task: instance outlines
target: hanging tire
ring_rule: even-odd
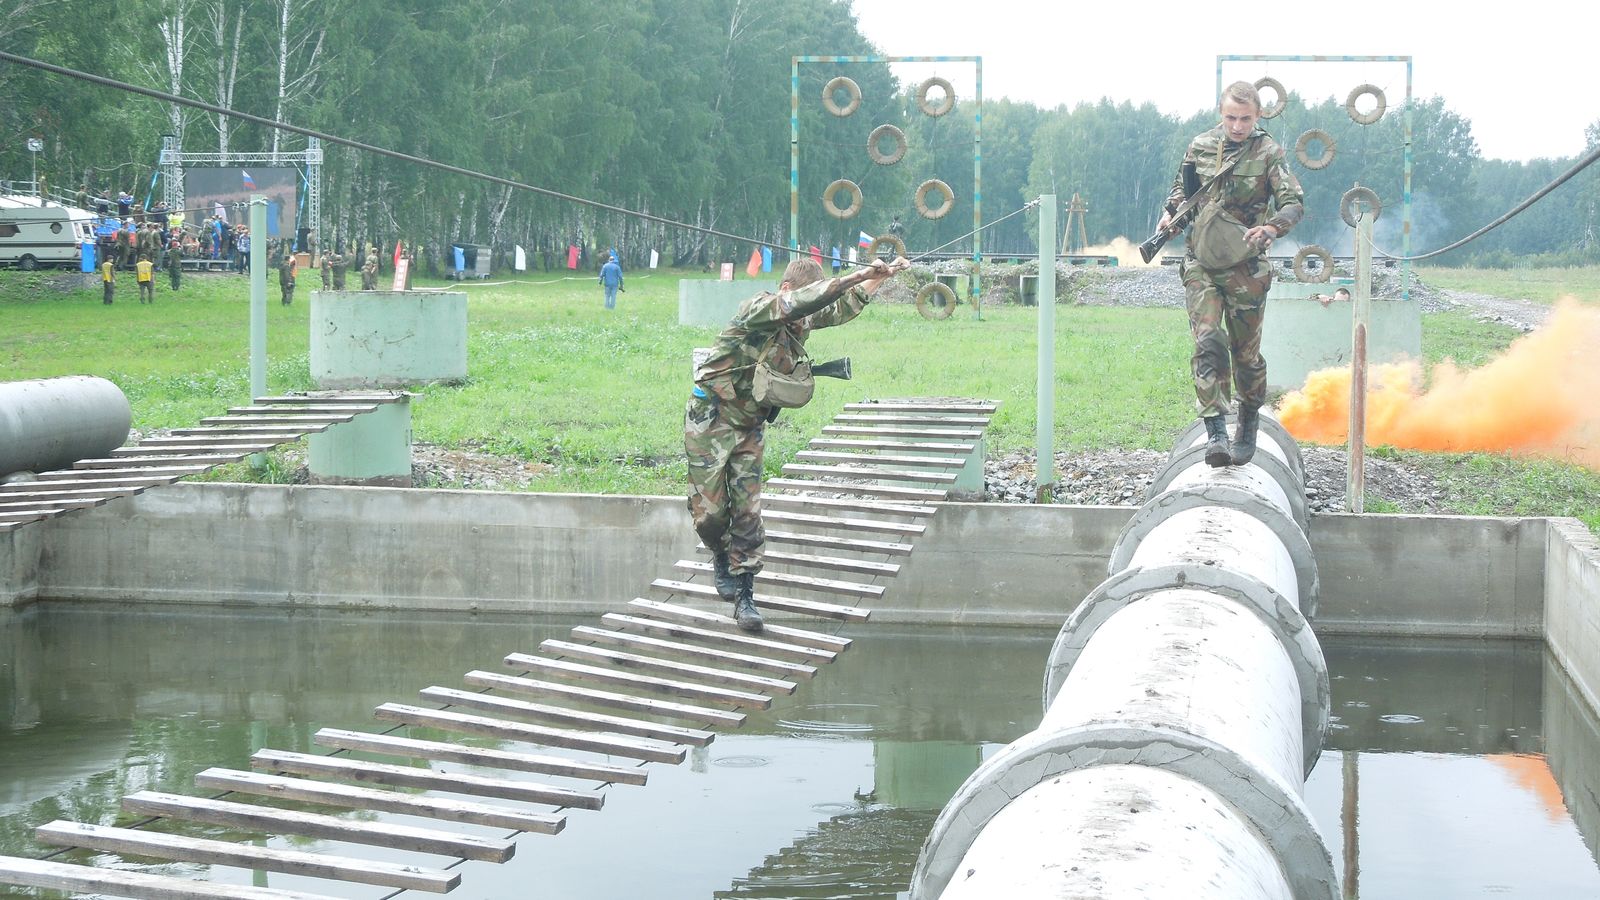
[[[1283,112],[1286,106],[1287,93],[1280,81],[1270,77],[1264,77],[1254,82],[1254,86],[1258,93],[1265,87],[1273,90],[1276,95],[1276,102],[1271,106],[1262,105],[1260,111],[1260,118],[1265,119],[1274,118]]]
[[[916,305],[919,312],[924,318],[935,320],[948,318],[953,312],[958,299],[953,289],[939,281],[933,281],[923,286],[916,294]]]
[[[904,157],[907,151],[907,142],[904,132],[893,124],[883,124],[873,130],[868,139],[868,155],[874,163],[887,166],[897,163]],[[880,141],[886,137],[894,139],[895,145],[893,152],[885,154],[880,150]]]
[[[1358,186],[1346,192],[1341,199],[1340,212],[1342,217],[1346,224],[1353,228],[1357,226],[1357,213],[1356,204],[1365,202],[1370,208],[1373,221],[1380,217],[1382,209],[1382,204],[1377,194],[1369,188]]]
[[[1332,163],[1336,153],[1336,141],[1330,134],[1321,129],[1312,128],[1306,131],[1297,139],[1295,151],[1297,159],[1301,165],[1310,170],[1320,170]],[[1313,141],[1322,143],[1322,154],[1314,158],[1309,155],[1308,148]]]
[[[890,258],[891,260],[897,257],[905,257],[907,252],[904,242],[895,235],[883,235],[875,238],[867,250],[866,262],[878,258],[881,250],[886,246],[894,251]]]
[[[843,118],[852,115],[861,106],[862,96],[859,86],[853,79],[843,76],[838,76],[827,82],[823,89],[822,99],[825,109],[834,116]],[[835,98],[835,92],[840,89],[845,90],[849,96],[847,104],[840,106]]]
[[[915,206],[919,214],[924,218],[932,220],[940,219],[950,212],[954,204],[954,195],[950,187],[942,181],[937,179],[929,179],[921,184],[917,190],[914,200]],[[943,196],[943,201],[941,205],[935,208],[930,208],[927,204],[927,194],[937,189]]]
[[[1298,282],[1305,283],[1325,283],[1330,279],[1333,267],[1333,260],[1329,251],[1319,245],[1303,245],[1293,259],[1293,271]],[[1317,256],[1321,261],[1319,271],[1313,272],[1307,268],[1306,263],[1311,256]]]
[[[922,112],[931,117],[942,117],[953,109],[955,102],[955,96],[953,88],[950,82],[943,78],[935,76],[927,79],[920,84],[916,96],[916,101],[919,108]],[[943,88],[944,96],[936,106],[930,106],[928,100],[928,92],[935,87]]]
[[[1376,86],[1371,84],[1361,84],[1354,88],[1348,96],[1345,106],[1349,117],[1358,124],[1365,125],[1374,124],[1380,120],[1386,111],[1386,98],[1384,92]],[[1357,109],[1357,102],[1363,95],[1370,95],[1376,100],[1376,106],[1370,113],[1362,114]]]
[[[840,179],[831,183],[825,190],[822,198],[825,210],[833,217],[841,220],[852,218],[860,212],[863,204],[863,196],[859,187],[853,182],[846,179]],[[851,201],[848,207],[838,207],[836,199],[837,192],[842,190],[847,191],[851,194]]]

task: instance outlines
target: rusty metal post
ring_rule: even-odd
[[[1035,503],[1051,503],[1055,478],[1053,444],[1054,412],[1054,318],[1056,295],[1056,194],[1041,195],[1039,206],[1039,265],[1037,339],[1036,490]]]
[[[1355,261],[1356,265],[1352,331],[1352,371],[1350,393],[1350,415],[1348,436],[1346,508],[1348,512],[1360,513],[1364,511],[1364,472],[1367,383],[1368,368],[1367,357],[1370,315],[1372,261],[1372,218],[1369,210],[1362,208],[1358,216],[1355,237]]]

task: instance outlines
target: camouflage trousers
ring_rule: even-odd
[[[1210,270],[1187,258],[1181,268],[1189,320],[1195,347],[1192,357],[1192,375],[1201,418],[1228,414],[1231,381],[1243,405],[1261,406],[1267,398],[1266,363],[1260,351],[1266,296],[1272,277],[1269,261],[1257,256],[1226,270]]]
[[[692,397],[685,411],[685,443],[689,480],[688,507],[696,532],[708,548],[727,552],[732,573],[759,572],[763,565],[764,530],[761,519],[760,496],[763,471],[764,422],[758,421],[752,428],[737,428],[720,419],[715,400]]]

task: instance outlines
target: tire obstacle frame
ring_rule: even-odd
[[[1412,190],[1414,159],[1414,135],[1412,110],[1414,61],[1411,55],[1290,55],[1218,54],[1216,58],[1215,80],[1215,95],[1220,97],[1224,83],[1223,67],[1225,63],[1250,62],[1341,63],[1403,63],[1405,67],[1405,91],[1403,111],[1403,182],[1401,212],[1401,257],[1411,256],[1412,216]],[[1410,262],[1404,258],[1400,261],[1402,300],[1409,300],[1412,281]],[[1352,107],[1356,97],[1371,85],[1364,83],[1357,86],[1345,103],[1348,108]],[[1380,93],[1378,98],[1380,111],[1387,105]],[[1360,124],[1371,124],[1358,118],[1352,112],[1352,118]],[[1282,93],[1279,106],[1287,102],[1287,93]]]
[[[973,303],[975,316],[981,319],[981,310],[977,300],[981,293],[982,173],[982,117],[983,99],[982,56],[795,55],[791,57],[790,175],[790,214],[788,243],[791,256],[800,253],[799,228],[800,194],[799,190],[800,118],[800,68],[806,64],[840,65],[908,63],[971,63],[974,69],[973,122],[973,168],[974,178],[972,196],[974,234],[971,260],[973,266],[968,289],[969,297]],[[954,95],[940,78],[937,85],[945,88],[947,100],[953,101]],[[828,83],[837,83],[837,77]]]

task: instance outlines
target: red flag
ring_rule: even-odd
[[[820,248],[814,245],[809,247],[809,253],[811,257],[819,266],[823,264],[823,256]]]
[[[396,267],[398,265],[402,255],[402,241],[397,240],[393,256],[393,262]]]
[[[762,258],[759,247],[753,251],[745,270],[750,277],[756,277],[761,271]]]
[[[567,267],[572,270],[577,270],[579,263],[580,251],[578,247],[574,245],[569,247],[567,257]]]

